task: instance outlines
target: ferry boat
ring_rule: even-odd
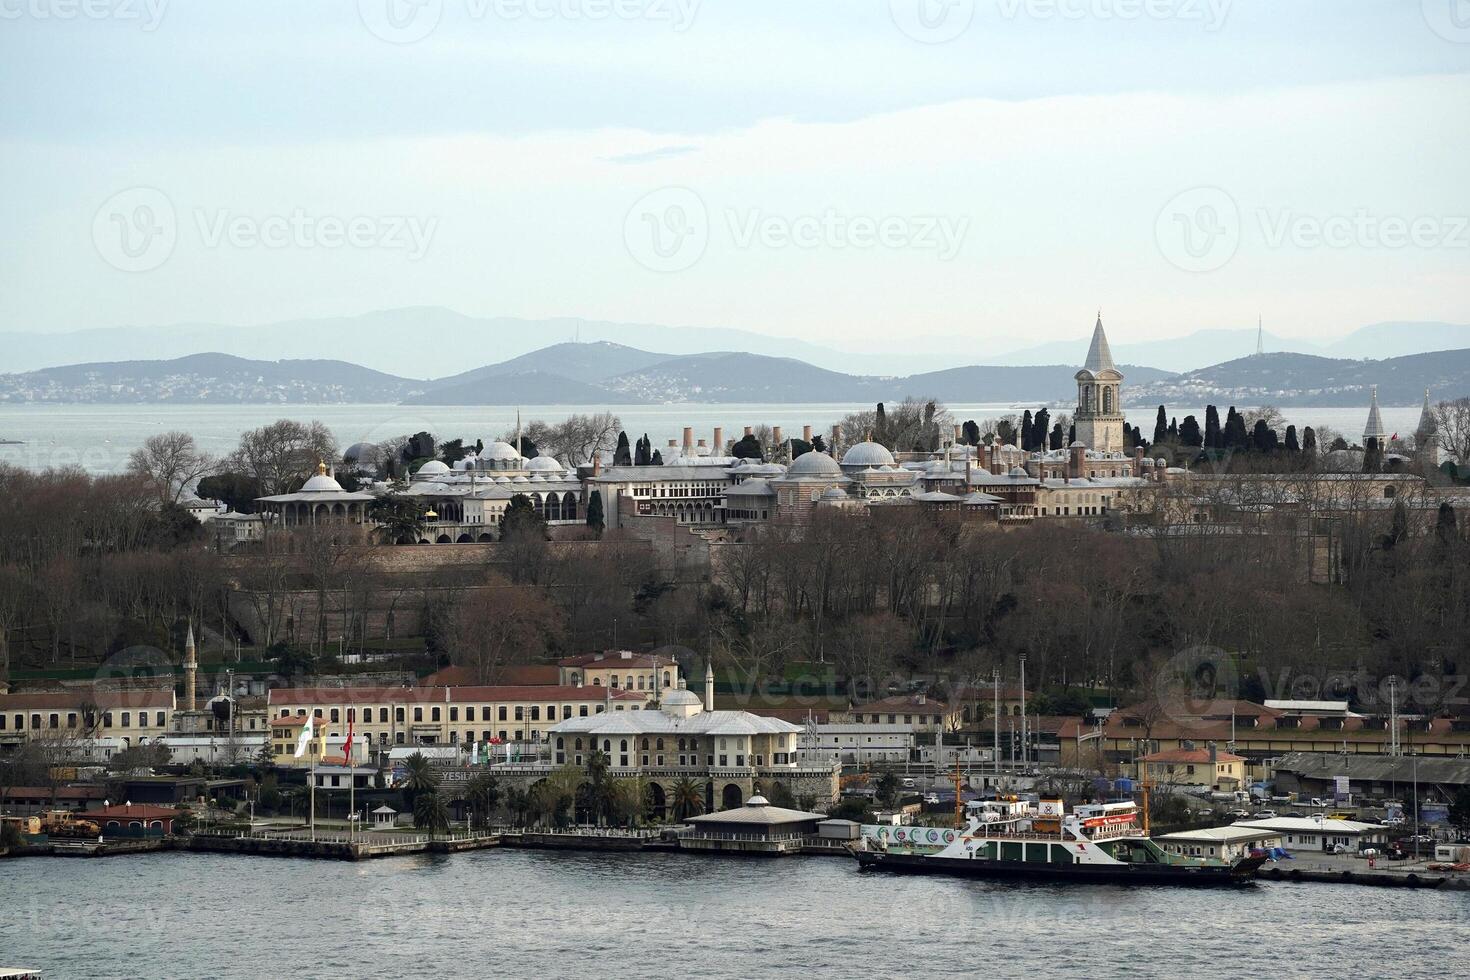
[[[879,828],[849,847],[861,868],[912,873],[934,873],[981,877],[1184,885],[1240,884],[1249,881],[1268,858],[1253,855],[1233,861],[1185,857],[1167,852],[1148,837],[1135,802],[1121,802],[1081,805],[1068,814],[1061,800],[1044,800],[1034,803],[1010,798],[971,802],[966,808],[964,829],[931,831],[926,828]]]

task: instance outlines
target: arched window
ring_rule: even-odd
[[[580,751],[583,747],[583,743],[581,738],[576,738],[574,742],[574,749]]]
[[[1396,488],[1390,485],[1391,486],[1385,486],[1383,490],[1383,498],[1394,498],[1396,493]]]
[[[650,746],[649,738],[645,737],[642,739],[641,748],[644,750],[648,750]]]
[[[628,748],[628,742],[625,738],[620,741],[620,752],[627,752]]]

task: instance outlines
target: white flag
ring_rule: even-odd
[[[296,758],[302,757],[306,752],[313,735],[313,716],[308,716],[306,722],[303,726],[294,754]]]

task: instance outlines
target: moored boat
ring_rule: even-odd
[[[1177,885],[1222,885],[1248,883],[1267,858],[1255,855],[1232,861],[1184,857],[1167,852],[1147,836],[1135,803],[1123,802],[1082,805],[1068,813],[1060,799],[1031,803],[1012,798],[969,803],[963,830],[939,832],[943,847],[929,843],[929,834],[883,829],[865,836],[850,849],[863,869],[999,878]]]

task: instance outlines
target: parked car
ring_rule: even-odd
[[[1381,818],[1379,822],[1385,826],[1396,827],[1403,826],[1407,821],[1402,815]]]
[[[1252,816],[1256,819],[1272,819],[1277,817],[1278,815],[1276,811],[1271,809],[1263,809],[1258,811]]]
[[[1247,809],[1238,807],[1227,811],[1226,815],[1233,819],[1244,819],[1252,816],[1251,811]]]
[[[1288,811],[1285,815],[1290,818],[1303,818],[1307,815],[1301,811]]]

